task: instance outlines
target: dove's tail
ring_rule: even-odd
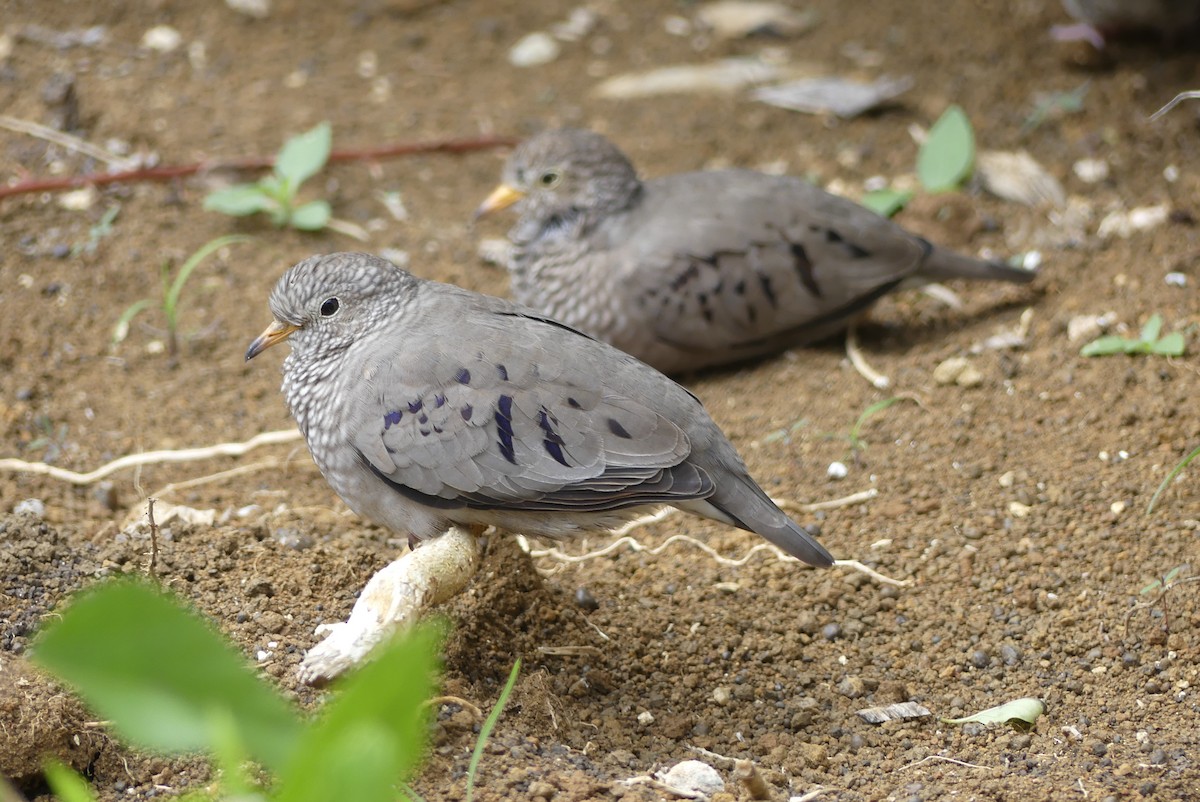
[[[835,562],[830,553],[806,530],[793,521],[748,477],[727,476],[717,482],[717,491],[709,498],[675,505],[706,517],[712,518],[760,535],[790,555],[814,567],[829,567]]]
[[[928,254],[917,275],[922,279],[935,282],[951,279],[955,279],[1003,281],[1015,283],[1028,283],[1036,277],[1037,271],[1009,265],[995,261],[986,261],[962,255],[950,250],[924,242],[928,250]]]

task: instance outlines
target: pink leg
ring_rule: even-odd
[[[1095,27],[1085,23],[1077,23],[1072,25],[1054,25],[1051,29],[1051,37],[1055,40],[1061,42],[1086,41],[1099,50],[1105,48],[1105,38]]]

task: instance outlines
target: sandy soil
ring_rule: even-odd
[[[1200,799],[1199,584],[1180,584],[1166,596],[1141,590],[1173,569],[1194,576],[1200,525],[1200,476],[1186,471],[1148,516],[1145,505],[1168,471],[1200,441],[1196,358],[1080,358],[1068,321],[1109,312],[1132,328],[1156,311],[1195,340],[1200,257],[1197,105],[1150,124],[1146,116],[1179,91],[1200,86],[1196,52],[1161,53],[1152,40],[1117,43],[1107,68],[1085,73],[1046,34],[1064,15],[1053,0],[852,3],[814,0],[821,24],[801,38],[718,39],[669,33],[668,17],[692,18],[692,3],[597,1],[597,26],[543,67],[512,68],[506,53],[522,35],[568,19],[573,2],[276,2],[267,20],[251,20],[216,2],[79,3],[5,0],[0,109],[15,118],[68,126],[79,137],[180,163],[273,153],[285,137],[330,119],[337,148],[534,131],[551,124],[585,124],[610,134],[649,175],[713,165],[780,166],[858,196],[869,177],[909,174],[916,156],[909,126],[928,126],[951,101],[965,107],[984,149],[1027,149],[1073,196],[1071,214],[1026,207],[977,192],[918,199],[899,219],[930,237],[969,252],[1042,252],[1043,274],[1032,287],[962,286],[963,310],[911,293],[882,302],[862,335],[865,349],[896,390],[877,392],[848,368],[838,342],[688,381],[773,495],[804,503],[876,488],[874,501],[799,516],[819,526],[830,550],[907,583],[890,587],[849,568],[815,572],[758,552],[741,566],[717,561],[688,543],[573,562],[526,555],[509,538],[493,541],[473,589],[446,608],[456,627],[447,648],[445,691],[489,708],[515,658],[527,666],[482,762],[479,799],[658,799],[656,790],[620,782],[706,751],[756,762],[779,800],[825,787],[824,799]],[[335,232],[308,235],[201,211],[204,194],[234,174],[106,187],[83,209],[63,209],[61,193],[0,199],[0,454],[85,471],[127,453],[235,441],[288,426],[274,351],[246,366],[244,348],[268,321],[266,294],[284,268],[315,251],[404,250],[415,273],[502,295],[507,278],[475,256],[480,237],[501,235],[505,220],[472,230],[469,215],[497,179],[503,151],[333,165],[306,191],[370,234],[365,244]],[[217,513],[216,525],[168,523],[159,576],[206,614],[288,692],[309,707],[321,698],[294,678],[316,624],[343,619],[369,575],[403,551],[404,538],[353,517],[323,483],[302,446],[291,444],[201,463],[146,466],[85,487],[15,471],[0,474],[0,771],[29,798],[45,798],[38,757],[51,752],[85,772],[103,799],[142,799],[195,787],[211,779],[203,760],[153,758],[124,750],[22,656],[38,626],[75,590],[109,574],[145,571],[148,541],[125,525],[143,515],[145,495]],[[915,87],[889,108],[851,121],[824,120],[717,93],[610,102],[591,94],[598,81],[623,71],[763,53],[853,76],[912,75]],[[186,291],[183,352],[173,366],[161,351],[161,321],[146,313],[115,350],[110,335],[122,310],[157,291],[159,267],[231,231],[256,237],[199,269]],[[414,786],[426,800],[460,799],[478,722],[452,704],[440,709],[430,757]],[[98,169],[90,158],[3,128],[0,170],[6,181]],[[648,547],[684,533],[734,560],[757,544],[753,536],[679,515],[634,533]],[[933,368],[1017,323],[1027,307],[1033,315],[1026,347],[969,355],[982,380],[976,387],[937,386]],[[1048,711],[1031,733],[938,723],[1021,695],[1043,698]],[[1099,220],[1114,210],[1164,205],[1167,222],[1128,238],[1096,236]],[[1082,110],[1021,131],[1042,93],[1070,91],[1089,81]],[[854,711],[899,700],[920,701],[934,717],[876,727]],[[28,25],[59,31],[106,25],[105,44],[59,48]],[[846,438],[861,410],[894,392],[914,397],[869,419],[856,453]],[[183,44],[168,54],[138,48],[144,32],[172,25]],[[1082,158],[1105,162],[1108,178],[1088,184],[1072,168]],[[55,74],[72,76],[75,99],[64,104],[44,89]],[[409,219],[393,219],[378,193],[401,192]],[[709,758],[725,775],[731,798],[749,798],[721,759]],[[119,204],[110,235],[90,239],[90,229]],[[44,503],[43,515],[8,513],[30,497]],[[259,468],[210,482],[184,483],[249,464]],[[825,477],[832,460],[850,465],[841,483]],[[573,555],[605,545],[599,540],[565,545]]]

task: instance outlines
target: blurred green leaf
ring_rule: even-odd
[[[1163,319],[1160,314],[1155,313],[1146,321],[1142,328],[1140,336],[1141,341],[1146,342],[1152,342],[1158,339],[1160,333],[1163,325]]]
[[[932,192],[948,191],[958,188],[971,173],[974,165],[974,136],[972,127],[964,111],[958,105],[951,105],[931,128],[918,154],[917,167],[918,178],[925,189]]]
[[[1119,335],[1104,335],[1084,345],[1080,352],[1084,357],[1099,356],[1126,353],[1128,344],[1134,342]]]
[[[61,802],[94,802],[97,798],[95,793],[87,781],[68,766],[56,760],[48,760],[43,767],[43,773],[53,794]]]
[[[903,208],[912,199],[913,195],[911,191],[898,190],[888,188],[869,192],[862,198],[862,205],[884,217],[891,217]]]
[[[205,210],[215,211],[234,216],[246,216],[268,210],[276,204],[257,184],[243,184],[214,191],[205,197],[203,204]]]
[[[290,216],[289,224],[296,229],[308,231],[320,230],[325,227],[331,217],[331,208],[328,202],[321,200],[316,200],[305,204],[293,210]]]
[[[214,739],[212,724],[216,711],[227,711],[236,725],[239,738],[253,756],[275,771],[290,761],[296,750],[301,729],[299,718],[283,698],[249,669],[244,661],[208,623],[169,596],[138,582],[121,580],[107,583],[80,594],[36,642],[33,659],[70,685],[125,738],[139,746],[165,752],[211,751]]]
[[[321,170],[327,161],[331,150],[331,125],[327,122],[322,122],[312,129],[287,140],[277,156],[275,167],[275,173],[287,181],[293,193],[301,184]]]
[[[1185,352],[1186,346],[1184,336],[1182,332],[1172,332],[1154,342],[1151,346],[1150,352],[1156,355],[1171,356],[1182,356]]]
[[[307,729],[281,780],[278,802],[326,802],[331,799],[393,800],[397,785],[407,777],[421,757],[426,738],[427,719],[430,713],[425,701],[432,696],[440,639],[437,629],[429,624],[419,625],[381,648],[367,663],[339,684],[336,696],[327,703],[319,718]]]

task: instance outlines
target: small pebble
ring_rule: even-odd
[[[45,504],[39,499],[30,498],[19,502],[14,506],[13,510],[14,514],[31,514],[38,517],[44,517],[45,511]]]
[[[149,29],[144,34],[141,40],[141,46],[147,49],[162,53],[168,53],[177,49],[182,41],[182,36],[179,31],[170,26],[160,25]]]
[[[979,669],[987,668],[991,663],[991,657],[984,650],[974,650],[971,654],[969,659],[972,666]]]
[[[839,461],[835,461],[828,466],[827,473],[828,477],[834,480],[840,480],[845,478],[848,474],[848,469],[846,465]]]
[[[954,384],[964,387],[976,387],[983,383],[983,374],[964,357],[951,357],[938,365],[933,372],[933,378],[936,383],[943,386]]]
[[[599,603],[587,587],[581,586],[576,589],[574,596],[575,603],[580,607],[588,611],[595,611],[600,607]]]
[[[725,785],[718,771],[707,764],[697,760],[687,760],[677,764],[665,772],[656,772],[655,779],[673,789],[685,792],[688,798],[697,798],[706,799],[725,790]]]
[[[509,51],[509,60],[512,65],[519,67],[529,67],[538,66],[552,62],[558,57],[561,49],[557,41],[548,33],[537,31],[527,35],[517,42]]]
[[[999,649],[999,657],[1006,666],[1014,666],[1020,663],[1022,658],[1022,652],[1017,648],[1009,644],[1004,644]]]
[[[652,713],[648,711],[643,711],[638,714],[637,719],[638,723],[643,726],[647,726],[653,723],[655,719]]]
[[[1107,162],[1101,159],[1084,158],[1074,163],[1072,169],[1076,176],[1082,181],[1089,184],[1097,183],[1108,178],[1109,174],[1109,166]]]
[[[842,629],[839,623],[831,623],[821,627],[821,636],[827,640],[834,640],[840,636]]]
[[[1180,272],[1171,272],[1166,274],[1164,278],[1165,282],[1168,286],[1182,287],[1186,287],[1187,283],[1187,276]]]

